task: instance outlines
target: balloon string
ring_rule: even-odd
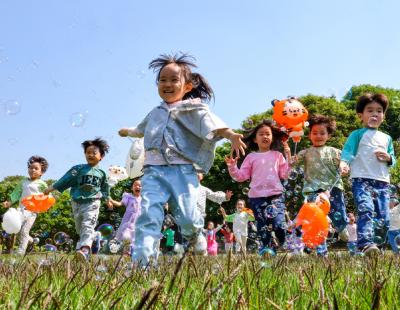
[[[297,150],[297,146],[298,142],[295,142],[294,155],[295,156],[296,156]]]

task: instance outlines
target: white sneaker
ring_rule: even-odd
[[[343,241],[346,242],[348,242],[349,238],[349,234],[347,228],[344,229],[338,233],[338,238]]]
[[[203,255],[203,256],[207,255],[207,241],[205,237],[202,233],[201,233],[197,235],[197,236],[194,240],[193,246],[194,250],[194,253],[197,255]]]

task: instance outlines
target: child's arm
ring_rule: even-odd
[[[232,195],[232,191],[228,191],[225,193],[221,191],[214,192],[210,189],[205,187],[206,198],[216,203],[221,204],[222,202],[229,201]]]
[[[290,147],[287,141],[283,142],[282,142],[284,154],[286,159],[289,164],[292,162],[292,159]]]
[[[62,192],[67,189],[73,186],[75,179],[76,181],[76,177],[79,173],[78,171],[79,169],[75,166],[68,171],[68,172],[52,185],[43,191],[44,194],[47,195],[51,192],[55,190]]]
[[[379,150],[374,153],[379,161],[387,162],[388,165],[393,167],[395,165],[396,161],[393,145],[391,137],[389,137],[390,140],[388,145],[387,152],[381,151]]]
[[[227,157],[225,157],[225,161],[227,165],[229,173],[230,174],[232,178],[238,182],[242,182],[247,180],[250,179],[252,172],[252,166],[251,161],[249,155],[247,156],[246,156],[240,168],[240,170],[237,166],[237,158]]]
[[[231,141],[231,157],[235,152],[236,157],[239,158],[241,153],[244,157],[245,155],[245,149],[247,148],[246,144],[242,141],[243,135],[238,133],[235,133],[232,129],[228,128],[222,128],[224,129],[219,129],[216,131],[216,135],[221,136]]]
[[[113,200],[111,197],[109,200],[111,202],[112,206],[118,207],[122,207],[123,205],[122,201],[118,202],[120,201]]]
[[[346,141],[342,151],[341,154],[341,160],[339,166],[339,172],[344,175],[348,174],[350,170],[349,164],[350,164],[357,154],[359,142],[360,140],[360,135],[357,131],[353,131],[350,135]]]
[[[217,226],[215,230],[215,234],[216,233],[222,229],[223,225],[224,224],[221,224]]]

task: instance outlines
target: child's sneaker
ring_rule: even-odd
[[[377,244],[371,244],[366,246],[362,249],[362,253],[363,253],[367,256],[372,256],[380,254],[381,252],[377,246],[375,245]]]
[[[349,234],[347,230],[347,228],[344,229],[338,233],[338,238],[343,241],[346,242],[348,242],[349,238]]]
[[[87,253],[81,250],[80,250],[76,251],[76,252],[75,256],[78,261],[83,263],[87,263],[89,259],[89,253]]]

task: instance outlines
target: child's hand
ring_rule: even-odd
[[[244,157],[245,155],[245,149],[247,148],[246,144],[242,141],[243,135],[241,134],[235,133],[233,132],[230,137],[229,139],[231,142],[231,157],[235,152],[236,158],[239,158],[241,153]]]
[[[4,208],[8,208],[11,207],[11,202],[7,201],[5,201],[4,203],[3,201],[3,206]]]
[[[121,137],[127,137],[129,132],[128,128],[123,128],[118,131],[118,132]]]
[[[378,160],[384,162],[391,162],[391,157],[387,152],[378,150],[374,152]]]
[[[49,193],[53,191],[53,188],[51,187],[49,187],[47,188],[43,191],[44,196],[45,195],[49,195]]]
[[[347,175],[349,173],[350,169],[349,165],[346,162],[342,161],[341,161],[339,165],[339,171],[341,175]]]
[[[224,161],[225,159],[225,163],[229,166],[231,166],[236,165],[237,161],[237,158],[234,158],[230,156],[225,156]]]
[[[220,207],[218,210],[220,214],[224,217],[226,217],[226,213],[223,207]]]
[[[110,199],[106,202],[108,210],[112,211],[113,209],[113,205],[114,207],[112,199]]]
[[[226,193],[226,201],[229,201],[233,195],[233,192],[229,190],[227,190]]]
[[[283,142],[282,142],[284,154],[286,158],[290,163],[291,161],[291,151],[288,143],[287,140]]]

